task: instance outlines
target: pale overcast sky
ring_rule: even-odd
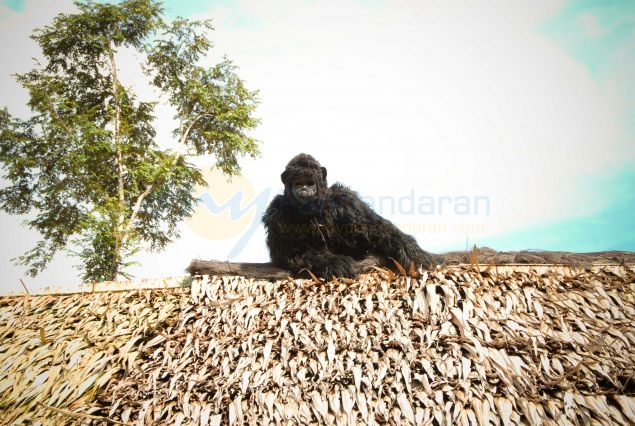
[[[314,155],[329,171],[329,182],[341,181],[355,189],[383,215],[416,237],[423,249],[435,252],[462,250],[473,244],[503,250],[536,249],[586,251],[615,249],[635,250],[635,80],[635,1],[480,1],[296,0],[264,1],[256,0],[164,1],[167,17],[212,18],[216,29],[211,35],[215,45],[208,62],[227,54],[250,89],[259,89],[261,104],[256,114],[263,122],[254,134],[261,142],[262,158],[242,161],[244,177],[228,184],[217,176],[208,191],[220,205],[242,190],[244,207],[254,202],[239,220],[231,221],[228,211],[214,216],[201,205],[192,221],[183,225],[182,238],[163,252],[139,255],[140,266],[131,271],[138,277],[181,275],[191,258],[260,262],[269,260],[257,212],[282,188],[279,176],[288,160],[301,151]],[[34,28],[47,24],[57,14],[73,11],[73,3],[65,0],[0,1],[0,104],[15,114],[25,114],[26,94],[10,75],[29,70],[39,50],[28,37]],[[0,292],[21,291],[20,277],[33,289],[49,285],[78,285],[72,260],[61,256],[38,278],[23,277],[23,270],[9,261],[34,246],[38,235],[20,226],[20,218],[0,214],[0,226],[7,242],[0,254],[4,280]],[[120,61],[126,83],[151,96],[136,70],[138,58],[122,53]],[[171,130],[170,111],[160,108],[157,123],[165,138]]]

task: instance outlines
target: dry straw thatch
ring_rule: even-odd
[[[483,264],[494,264],[498,265],[505,264],[556,264],[577,267],[588,267],[594,265],[619,264],[626,264],[635,265],[635,252],[611,251],[580,253],[559,251],[531,250],[504,252],[498,251],[488,247],[475,247],[470,251],[457,251],[436,255],[439,264],[448,265],[453,265],[465,263],[474,263],[475,258]]]
[[[627,424],[635,424],[635,274],[632,266],[598,266],[583,268],[556,266],[491,266],[461,265],[440,267],[417,277],[406,277],[379,270],[352,282],[319,283],[309,280],[260,281],[238,277],[196,277],[189,288],[49,296],[0,298],[0,415],[4,424],[101,424],[107,421],[135,424],[375,424]]]

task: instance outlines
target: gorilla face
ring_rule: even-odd
[[[299,178],[293,182],[292,187],[292,192],[296,200],[303,204],[313,201],[317,196],[318,190],[317,185],[312,179],[308,178]]]
[[[328,191],[328,187],[326,179],[327,171],[320,163],[311,156],[306,154],[299,154],[290,161],[281,175],[281,179],[285,186],[285,199],[294,203],[298,203],[302,206],[302,210],[305,214],[309,211],[307,208],[324,197]]]

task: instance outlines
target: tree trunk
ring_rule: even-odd
[[[112,280],[117,280],[119,277],[119,266],[126,237],[125,214],[126,207],[125,198],[123,157],[120,142],[120,119],[121,111],[118,94],[119,85],[114,51],[111,44],[108,51],[111,70],[114,109],[113,126],[113,133],[117,168],[118,188],[117,187],[119,205],[118,208],[118,217],[117,222],[114,226],[113,233],[115,240],[113,251]]]

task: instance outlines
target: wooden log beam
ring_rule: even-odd
[[[635,265],[635,253],[622,251],[611,251],[587,253],[536,251],[500,252],[486,247],[471,251],[452,252],[441,254],[433,254],[433,265],[445,265],[470,264],[476,262],[480,264],[505,265],[518,264],[531,265],[559,265],[583,267],[588,267],[594,265]],[[294,276],[291,272],[275,266],[271,263],[236,263],[225,261],[196,259],[192,261],[186,271],[191,275],[216,275],[243,276],[248,278],[280,280]],[[370,256],[356,263],[356,269],[358,273],[370,272],[374,267],[393,267],[392,262],[374,256]],[[309,273],[303,273],[302,277],[309,278]]]
[[[294,276],[290,271],[275,266],[271,263],[238,263],[226,261],[194,259],[190,264],[186,270],[191,276],[202,275],[214,275],[243,276],[247,278],[266,279],[280,280]],[[378,257],[370,256],[362,260],[356,262],[356,271],[359,273],[369,272],[374,267],[383,265]],[[309,278],[308,273],[302,276]]]
[[[210,275],[243,276],[247,278],[270,279],[278,280],[289,278],[292,274],[288,271],[277,267],[270,263],[237,263],[225,261],[211,260],[204,260],[194,259],[190,264],[186,270],[191,275]]]

